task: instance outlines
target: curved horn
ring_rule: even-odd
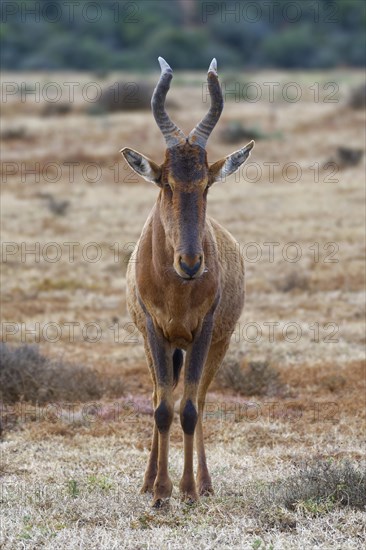
[[[211,101],[211,105],[208,113],[191,132],[188,137],[189,142],[197,144],[203,148],[205,148],[208,139],[212,131],[219,119],[223,109],[223,97],[217,74],[217,63],[215,57],[209,67],[207,80]]]
[[[168,64],[162,57],[158,58],[161,70],[161,75],[152,96],[151,103],[152,111],[157,124],[165,139],[168,148],[179,144],[186,141],[186,138],[182,131],[172,122],[165,110],[165,101],[167,93],[169,89],[171,80],[173,76],[171,67]]]

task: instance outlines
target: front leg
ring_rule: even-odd
[[[150,454],[146,470],[145,472],[143,484],[140,493],[153,492],[153,489],[157,473],[158,453],[158,432],[157,427],[155,421],[154,422],[153,433]],[[155,388],[156,384],[154,379],[153,403],[154,411],[157,407],[157,398]]]
[[[158,430],[155,422],[154,421],[152,441],[148,463],[145,472],[143,484],[141,488],[141,493],[152,492],[157,473],[158,451]],[[153,362],[148,342],[145,340],[144,344],[146,357],[154,388],[152,398],[154,412],[157,407],[156,378]]]
[[[170,497],[172,492],[172,484],[168,472],[168,464],[169,442],[170,429],[174,414],[173,389],[173,352],[170,344],[166,341],[161,332],[154,324],[150,316],[147,316],[147,327],[148,341],[153,361],[153,366],[156,379],[156,399],[154,416],[157,432],[157,453],[158,457],[157,464],[157,472],[153,488],[153,507],[160,507],[165,499]]]
[[[195,339],[190,349],[187,353],[185,371],[184,392],[180,407],[180,417],[184,435],[184,469],[180,484],[180,488],[183,498],[189,502],[193,502],[198,499],[198,495],[195,482],[193,468],[193,459],[194,435],[198,417],[197,394],[203,368],[211,342],[213,323],[213,313],[209,313],[204,320],[200,334]]]

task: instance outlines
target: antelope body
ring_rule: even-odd
[[[223,100],[216,70],[216,59],[212,61],[208,73],[208,84],[211,100],[210,110],[188,137],[171,121],[164,108],[165,99],[172,77],[172,69],[160,57],[161,75],[152,98],[152,108],[155,119],[165,138],[167,146],[165,160],[160,166],[136,151],[126,148],[121,151],[126,161],[136,173],[160,187],[160,193],[140,235],[134,260],[129,263],[127,273],[127,304],[134,322],[143,336],[146,356],[153,382],[154,426],[151,451],[141,492],[153,492],[153,505],[158,508],[172,493],[172,484],[168,474],[169,433],[174,413],[173,393],[184,361],[184,390],[180,405],[180,417],[184,435],[184,467],[180,488],[183,498],[191,502],[197,500],[198,495],[213,493],[211,480],[207,466],[203,438],[202,419],[206,392],[225,355],[231,336],[244,305],[244,264],[235,240],[218,222],[206,216],[207,193],[210,186],[238,170],[248,157],[254,141],[209,167],[205,147],[208,138],[222,113]],[[193,456],[194,436],[198,458],[197,484],[193,472]]]

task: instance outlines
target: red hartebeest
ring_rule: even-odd
[[[153,382],[154,426],[151,451],[141,492],[153,491],[153,506],[159,507],[172,493],[172,483],[168,474],[169,434],[174,412],[173,390],[177,383],[183,363],[183,349],[185,353],[184,368],[184,390],[180,405],[180,417],[184,435],[184,468],[180,486],[183,497],[189,501],[196,501],[199,495],[212,493],[211,480],[207,466],[203,439],[202,416],[207,390],[225,355],[231,336],[244,304],[244,265],[236,242],[227,230],[206,215],[207,194],[211,185],[238,170],[248,157],[254,142],[209,166],[205,149],[206,143],[223,110],[223,98],[217,75],[216,59],[212,61],[208,73],[208,87],[212,103],[207,114],[187,137],[169,118],[164,106],[173,71],[163,58],[159,58],[161,75],[152,97],[152,112],[167,144],[164,163],[159,165],[136,151],[126,148],[121,151],[126,161],[137,174],[160,187],[158,198],[146,222],[137,245],[134,261],[129,263],[127,274],[128,308],[137,327],[143,335],[147,360]],[[194,434],[198,457],[197,488],[193,470],[193,454]]]

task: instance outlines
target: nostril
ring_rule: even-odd
[[[202,259],[203,261],[202,255],[198,255],[200,256],[180,256],[179,259],[179,264],[181,268],[185,273],[191,277],[193,277],[199,270],[202,264]]]

